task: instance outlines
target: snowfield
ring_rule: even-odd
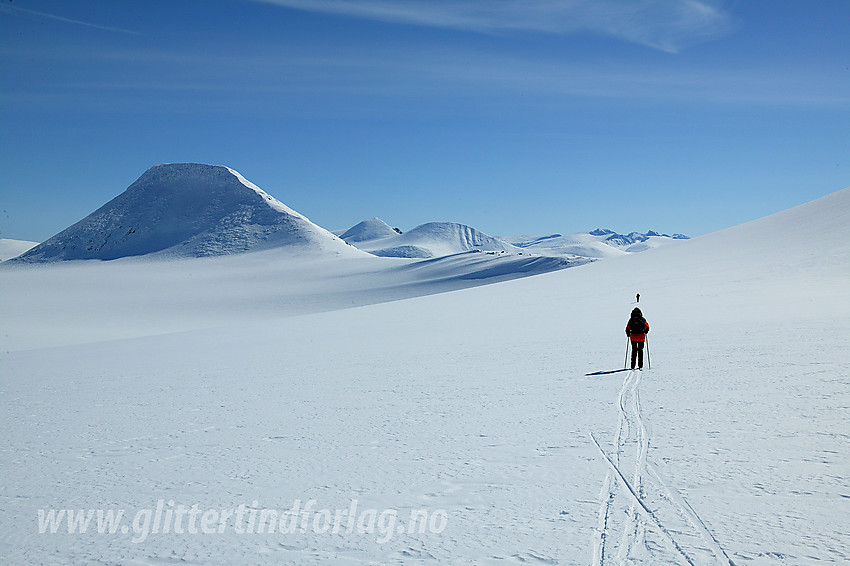
[[[468,253],[425,261],[275,249],[231,256],[150,261],[142,258],[40,265],[4,264],[0,271],[2,334],[2,486],[0,490],[0,553],[7,564],[521,564],[846,564],[850,558],[850,365],[847,343],[850,314],[850,188],[794,209],[701,238],[541,274],[556,258]],[[624,328],[637,291],[649,325],[651,370],[601,374],[621,368],[626,344]],[[97,512],[124,512],[113,532],[97,533]],[[93,516],[85,534],[63,522],[69,509]],[[276,532],[267,532],[275,510],[279,514]]]

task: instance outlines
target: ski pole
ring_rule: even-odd
[[[630,339],[627,337],[626,349],[624,361],[624,369],[629,367],[628,366],[628,358],[630,342]]]
[[[646,338],[647,362],[647,369],[651,369],[650,351],[649,344],[648,335]]]

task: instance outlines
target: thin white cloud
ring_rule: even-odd
[[[395,0],[253,0],[292,9],[412,25],[464,30],[481,33],[526,32],[539,32],[564,35],[587,32],[608,36],[668,52],[677,52],[689,46],[718,38],[733,31],[736,26],[734,19],[726,12],[705,0],[409,0],[402,2]]]
[[[485,51],[458,52],[447,48],[386,51],[349,51],[343,56],[321,52],[254,55],[157,51],[113,50],[88,54],[67,49],[50,59],[77,61],[86,56],[109,66],[109,73],[75,74],[40,91],[95,102],[92,93],[126,92],[130,96],[120,96],[121,104],[140,104],[151,93],[186,94],[191,105],[204,101],[264,109],[279,107],[283,100],[298,106],[336,106],[336,100],[360,97],[361,107],[380,112],[388,101],[425,97],[460,104],[472,100],[494,106],[566,104],[572,97],[665,103],[847,108],[847,80],[815,68],[740,65],[721,69],[620,64],[595,65],[591,62],[569,62],[543,58],[530,59]],[[24,104],[40,90],[22,86],[13,104]],[[13,91],[9,88],[0,98],[11,104]],[[49,54],[36,52],[29,55],[45,57]]]
[[[107,26],[47,13],[23,8],[6,4],[0,5],[0,11],[4,11],[12,14],[34,16],[45,18],[65,23],[84,26],[101,30],[129,34],[138,35],[137,32],[117,27]]]

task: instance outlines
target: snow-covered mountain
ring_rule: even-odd
[[[0,239],[0,262],[14,258],[24,253],[38,245],[38,242],[34,242],[11,239]]]
[[[90,259],[110,260],[123,257],[147,255],[196,257],[222,255],[285,246],[316,252],[357,253],[352,247],[271,196],[230,168],[203,164],[182,163],[153,166],[120,195],[90,215],[14,260],[18,262],[48,262],[61,260]]]
[[[622,256],[628,253],[634,253],[644,251],[678,241],[690,239],[686,236],[681,234],[668,235],[656,232],[651,230],[645,233],[633,232],[626,234],[620,234],[608,229],[599,228],[590,232],[571,234],[566,235],[556,234],[541,236],[519,236],[502,238],[515,246],[540,253],[554,255],[569,254],[593,258],[602,258]]]
[[[624,235],[601,229],[588,233],[563,236],[559,234],[539,237],[519,237],[508,240],[490,236],[466,225],[448,222],[433,222],[421,225],[405,233],[377,218],[363,221],[338,236],[320,227],[274,198],[230,168],[203,164],[183,163],[153,166],[120,195],[80,221],[31,249],[10,244],[8,253],[1,249],[0,261],[11,258],[16,262],[36,263],[83,259],[110,260],[129,256],[194,257],[225,255],[284,246],[310,252],[355,255],[358,249],[382,257],[415,258],[434,258],[472,251],[521,253],[523,249],[543,255],[603,258],[644,250],[686,237],[679,235],[669,236],[653,232]]]
[[[383,257],[427,258],[444,256],[471,251],[502,252],[520,252],[517,247],[465,225],[451,222],[434,222],[423,224],[407,232],[400,233],[379,219],[375,218],[360,223],[343,234],[342,238],[360,249]]]
[[[346,231],[344,231],[340,237],[344,240],[350,243],[356,243],[369,241],[391,237],[401,234],[400,230],[392,228],[382,220],[378,218],[373,218],[361,222]]]

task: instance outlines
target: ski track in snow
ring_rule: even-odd
[[[641,409],[639,389],[643,372],[632,370],[625,377],[618,396],[618,421],[614,439],[614,448],[610,455],[601,446],[594,435],[589,435],[608,465],[601,492],[597,523],[593,544],[592,566],[669,563],[674,564],[736,566],[696,512],[679,492],[661,476],[655,465],[648,461],[650,437]],[[631,482],[623,472],[623,461],[630,458],[634,461]]]
[[[593,554],[593,566],[602,566],[605,562],[605,544],[609,531],[609,523],[611,516],[611,509],[616,493],[617,486],[613,471],[609,469],[606,474],[600,496],[600,506],[598,516],[597,528]],[[623,433],[628,424],[623,404],[625,395],[634,372],[629,372],[624,379],[618,398],[619,412],[617,429],[614,441],[615,449],[613,458],[615,466],[618,462],[621,449],[624,439]],[[628,436],[628,430],[625,435]]]

